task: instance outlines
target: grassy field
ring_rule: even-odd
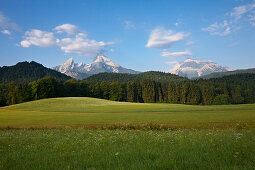
[[[255,104],[216,106],[199,106],[175,104],[158,104],[153,103],[149,104],[120,102],[116,102],[91,98],[77,98],[62,98],[46,99],[30,102],[0,108],[0,128],[53,128],[89,128],[106,126],[110,125],[121,126],[129,124],[135,125],[148,124],[160,124],[171,128],[200,129],[227,129],[231,128],[246,129],[255,129]]]
[[[0,130],[0,169],[60,169],[227,169],[238,169],[243,170],[254,169],[255,165],[255,131],[240,131],[226,130],[222,131],[198,130],[155,131],[125,130],[75,130]]]
[[[0,169],[124,169],[241,169],[254,169],[255,165],[255,104],[216,106],[198,106],[174,104],[147,104],[116,102],[98,99],[78,98],[62,98],[46,99],[9,106],[0,108]]]

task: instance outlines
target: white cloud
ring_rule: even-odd
[[[74,32],[75,29],[66,29],[64,30],[62,26],[66,24],[64,24],[58,29],[54,29],[60,31],[64,31],[69,34],[74,33],[75,35],[59,39],[55,37],[53,32],[42,31],[40,30],[34,29],[26,32],[24,38],[24,40],[20,42],[20,46],[26,48],[31,47],[32,45],[46,48],[47,47],[58,47],[63,51],[68,54],[75,54],[87,57],[94,57],[98,54],[104,51],[105,47],[109,45],[114,44],[114,42],[107,42],[92,40],[86,37],[88,35],[82,32]],[[77,28],[79,27],[74,27]]]
[[[255,7],[255,0],[254,3],[240,6],[234,8],[233,10],[230,14],[230,16],[234,17],[236,20],[242,19],[240,18],[246,13],[254,9]]]
[[[41,47],[51,47],[56,46],[59,40],[55,38],[52,32],[43,31],[35,29],[28,31],[25,33],[25,40],[21,41],[20,45],[23,47],[29,47],[33,45]]]
[[[92,40],[88,39],[85,34],[81,33],[78,33],[75,38],[64,38],[60,40],[59,45],[62,51],[63,51],[66,53],[78,54],[79,55],[89,57],[93,57],[101,52],[105,47],[109,45],[114,44],[114,42],[107,42]]]
[[[211,35],[214,35],[225,36],[231,33],[232,31],[229,23],[227,22],[229,21],[224,20],[223,23],[219,23],[215,22],[215,23],[210,25],[210,26],[206,28],[202,28],[202,31],[205,31],[210,32]]]
[[[252,20],[252,17],[250,17],[249,16],[251,16],[250,13],[254,13],[255,5],[255,0],[253,3],[239,6],[235,7],[230,13],[226,13],[226,18],[222,21],[224,22],[216,22],[212,24],[206,28],[202,28],[202,31],[204,31],[208,32],[212,35],[224,36],[228,35],[237,30],[241,27],[237,24],[239,24],[239,20],[243,19],[241,20],[244,22],[250,21],[250,23],[253,27],[255,24]],[[248,16],[249,17],[249,18],[247,21]],[[243,17],[244,16],[246,17]]]
[[[251,25],[254,26],[255,26],[255,16],[251,15],[249,15],[249,20]]]
[[[78,31],[78,27],[74,25],[70,24],[65,24],[58,26],[53,29],[57,31],[57,33],[64,33],[64,32],[68,34],[74,34]]]
[[[190,56],[193,54],[189,51],[177,52],[167,52],[165,51],[160,54],[165,57],[176,58],[187,58],[185,57]]]
[[[124,20],[123,26],[124,24],[124,28],[129,30],[134,29],[135,29],[135,26],[132,21],[130,21],[126,20],[125,22]]]
[[[20,31],[20,28],[16,23],[10,22],[10,20],[5,16],[4,15],[0,10],[0,28],[7,30],[8,29],[12,29],[18,31]]]
[[[167,30],[162,27],[157,27],[159,28],[154,29],[151,33],[148,41],[146,45],[147,48],[159,48],[166,49],[170,47],[175,43],[184,39],[189,35],[182,32],[175,33],[171,30]]]
[[[2,30],[1,33],[8,35],[11,35],[11,32],[10,31],[5,29],[6,30]]]
[[[247,10],[246,6],[238,6],[240,7],[236,7],[232,10],[234,11],[230,13],[230,16],[237,18],[235,19],[240,19],[242,15],[246,13],[247,11]]]

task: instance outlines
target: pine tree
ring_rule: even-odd
[[[75,79],[70,79],[66,81],[64,85],[65,89],[65,96],[71,97],[80,96],[82,96],[79,94],[81,94],[80,90],[80,86],[79,82]]]
[[[87,80],[82,80],[80,83],[80,90],[81,96],[86,97],[90,96],[90,93],[89,84]]]
[[[6,85],[2,84],[0,84],[0,107],[3,106],[7,105],[6,101],[7,102],[8,89]]]
[[[232,103],[236,104],[240,104],[244,103],[244,98],[242,96],[242,90],[240,85],[236,85],[238,86],[232,86],[231,90],[232,102]]]
[[[135,97],[135,90],[134,83],[132,82],[128,82],[127,85],[127,101],[130,102],[136,102]]]
[[[171,103],[179,103],[180,95],[178,94],[180,94],[179,90],[180,92],[179,88],[178,84],[177,84],[173,82],[172,82],[168,84],[168,101]]]
[[[202,104],[207,105],[213,104],[214,96],[214,92],[213,85],[212,85],[208,83],[203,83],[200,88],[201,89],[202,103]]]
[[[190,92],[189,92],[187,97],[188,99],[188,103],[192,104],[193,105],[197,105],[201,103],[201,93],[200,89],[196,84],[192,83],[190,83]]]
[[[150,80],[143,80],[142,83],[142,91],[143,101],[146,103],[152,103],[156,102],[156,95],[155,82]]]
[[[115,101],[121,101],[122,95],[122,91],[121,86],[119,82],[112,82],[110,85],[109,99]]]

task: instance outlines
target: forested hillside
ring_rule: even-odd
[[[169,73],[160,72],[154,71],[148,71],[150,72],[145,72],[138,74],[134,74],[116,73],[101,73],[88,77],[86,80],[90,82],[100,82],[104,81],[111,82],[115,81],[124,82],[129,82],[137,79],[137,80],[141,81],[145,79],[147,79],[159,82],[176,82],[188,80],[187,78],[181,77],[177,75]]]
[[[251,69],[247,69],[239,70],[232,71],[222,72],[215,72],[201,77],[199,78],[205,79],[218,78],[226,76],[239,74],[248,73],[255,74],[255,68]]]
[[[71,78],[72,77],[66,76],[68,75],[63,74],[51,69],[47,68],[40,64],[33,61],[31,62],[20,62],[13,66],[6,66],[0,67],[0,83],[7,83],[13,81],[17,83],[18,84],[28,82],[37,81],[37,80],[46,76],[49,76],[57,78],[56,79],[65,81]]]
[[[218,104],[232,104],[255,103],[255,74],[240,74],[238,75],[234,75],[208,80],[193,80],[165,82],[154,81],[149,79],[144,79],[141,81],[137,79],[127,82],[122,82],[116,81],[108,82],[104,81],[100,82],[90,82],[86,80],[78,81],[75,79],[70,79],[64,82],[51,77],[46,77],[33,82],[17,85],[13,82],[0,85],[0,105],[3,106],[34,100],[46,98],[63,97],[74,97],[79,96],[100,98],[109,100],[148,103],[176,103],[200,105],[201,104],[205,105]]]

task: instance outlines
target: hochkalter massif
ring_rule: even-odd
[[[202,60],[188,59],[183,62],[177,63],[176,63],[173,69],[169,70],[169,73],[176,74],[180,76],[191,78],[195,78],[210,74],[215,72],[219,72],[232,71],[232,69],[224,66],[219,65],[211,61],[207,60]]]

